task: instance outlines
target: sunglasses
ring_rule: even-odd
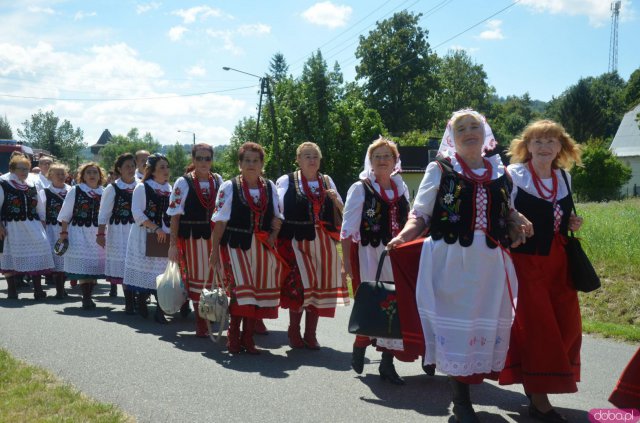
[[[210,162],[212,161],[212,157],[208,156],[195,156],[195,158],[194,158],[196,162]]]

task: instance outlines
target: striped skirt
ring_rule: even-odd
[[[223,285],[229,290],[231,299],[231,314],[249,317],[266,318],[276,318],[280,299],[280,292],[282,284],[289,270],[288,266],[277,254],[275,250],[267,246],[261,235],[254,234],[250,250],[220,246],[220,260],[223,270],[221,276]]]
[[[212,246],[212,240],[203,238],[197,239],[190,238],[186,239],[181,238],[178,245],[179,251],[181,273],[190,299],[195,302],[199,302],[201,292],[203,288],[211,289],[214,279],[214,274],[210,271],[209,260],[209,256]]]

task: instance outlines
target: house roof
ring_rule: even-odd
[[[630,111],[625,114],[612,141],[610,148],[613,153],[619,157],[640,156],[640,122],[637,120],[640,113],[640,103]]]

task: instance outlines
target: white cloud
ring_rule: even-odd
[[[177,27],[172,27],[168,32],[168,34],[169,38],[173,41],[178,41],[183,38],[184,33],[188,31],[189,30],[185,27],[181,26],[175,26]]]
[[[302,13],[302,17],[309,22],[316,25],[328,27],[332,29],[343,26],[345,26],[352,12],[352,8],[350,6],[342,5],[336,5],[329,1],[316,3]]]
[[[52,8],[46,7],[47,8],[36,6],[29,6],[28,9],[29,12],[39,14],[44,14],[53,15],[56,13]]]
[[[598,27],[609,22],[611,17],[610,1],[600,0],[521,0],[520,4],[540,13],[547,12],[553,14],[580,15],[588,17],[591,25]],[[621,19],[625,20],[634,18],[630,0],[622,0],[622,6],[620,12]]]
[[[259,23],[260,24],[243,25],[239,26],[236,31],[239,34],[243,36],[249,36],[269,34],[271,31],[271,26],[267,25]]]
[[[82,20],[89,17],[93,17],[97,16],[97,14],[94,10],[94,12],[90,12],[78,11],[74,16],[74,20],[77,21]]]
[[[211,94],[195,96],[179,96],[175,95],[207,91],[186,81],[177,93],[174,82],[165,79],[165,72],[159,64],[141,58],[137,51],[124,43],[96,46],[78,53],[57,50],[50,44],[42,42],[35,44],[0,42],[0,76],[0,93],[18,96],[37,97],[42,99],[25,99],[0,97],[0,103],[13,128],[21,127],[20,123],[27,119],[39,109],[52,110],[62,119],[68,119],[74,126],[84,130],[86,143],[94,144],[106,127],[114,134],[125,134],[131,127],[138,127],[141,133],[150,132],[164,144],[174,144],[177,140],[184,142],[176,131],[181,128],[193,130],[199,140],[216,144],[229,143],[230,129],[245,112],[248,106],[247,102],[222,94]],[[149,100],[133,100],[103,101],[118,98],[153,98]],[[205,71],[195,66],[189,71],[196,73]],[[43,100],[47,97],[63,100]],[[90,98],[98,101],[79,101]]]
[[[159,9],[161,5],[161,3],[155,2],[149,2],[151,3],[138,4],[136,7],[136,13],[139,14],[143,14],[150,11]]]
[[[235,44],[233,40],[233,31],[227,30],[217,30],[207,29],[206,34],[215,39],[220,39],[223,43],[222,48],[228,51],[237,56],[243,54],[245,51]]]
[[[465,51],[469,54],[471,54],[477,52],[479,49],[475,47],[466,47],[459,45],[452,45],[449,47],[449,51]]]
[[[230,18],[232,16],[225,14],[222,10],[208,6],[197,6],[187,9],[182,9],[176,10],[171,12],[171,14],[178,16],[182,18],[184,24],[189,24],[195,22],[199,18],[200,20],[204,20],[209,17],[226,17]]]
[[[501,27],[502,23],[502,20],[489,20],[486,24],[487,29],[481,32],[479,36],[480,39],[491,40],[497,40],[504,39],[504,34],[503,36]]]
[[[191,67],[191,68],[187,70],[187,75],[192,76],[197,76],[197,77],[206,75],[206,70],[203,66],[196,65]]]

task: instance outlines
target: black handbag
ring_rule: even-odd
[[[402,337],[395,286],[394,282],[388,281],[379,281],[387,251],[385,250],[381,255],[377,270],[375,281],[361,281],[355,294],[354,303],[349,321],[348,331],[353,334],[381,338],[401,339]]]
[[[568,260],[569,270],[572,280],[574,288],[579,291],[584,292],[591,292],[601,287],[601,281],[589,259],[583,249],[579,239],[575,237],[571,230],[565,248]],[[565,172],[561,171],[571,199],[572,210],[577,215],[572,195]]]

